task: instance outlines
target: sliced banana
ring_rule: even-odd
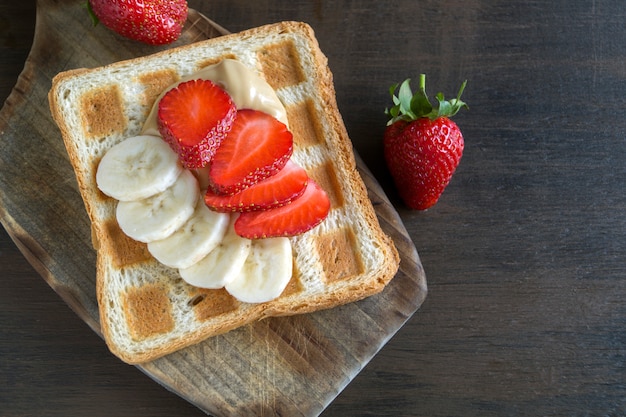
[[[116,215],[120,227],[125,234],[138,241],[146,243],[167,238],[185,223],[193,213],[200,194],[197,181],[194,175],[188,170],[183,170],[174,184],[162,192],[142,200],[130,201],[120,201],[117,206]]]
[[[188,283],[197,287],[215,289],[223,287],[238,276],[250,251],[251,241],[236,234],[233,225],[237,215],[233,215],[222,241],[205,257],[195,264],[188,268],[180,268],[179,272],[182,278]]]
[[[100,190],[107,195],[121,201],[129,201],[147,198],[165,190],[174,183],[182,171],[182,166],[179,162],[177,154],[172,150],[166,142],[159,137],[145,135],[141,135],[126,139],[108,150],[101,160],[96,173],[96,181]]]
[[[196,205],[195,211],[189,220],[167,238],[148,243],[148,250],[158,261],[167,266],[174,268],[188,268],[202,259],[220,243],[226,232],[230,217],[228,214],[215,212],[209,209],[204,202],[204,198],[200,197]]]
[[[239,275],[232,282],[225,284],[225,289],[238,300],[249,303],[260,303],[270,301],[278,297],[284,290],[292,277],[292,249],[288,238],[280,237],[253,240],[249,254]]]

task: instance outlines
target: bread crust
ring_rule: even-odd
[[[359,300],[380,292],[397,273],[399,262],[399,255],[390,237],[383,233],[357,168],[351,142],[337,106],[332,74],[310,26],[301,22],[280,22],[93,69],[77,69],[61,73],[54,77],[49,96],[50,109],[62,135],[92,227],[94,246],[97,252],[97,294],[102,332],[110,350],[125,362],[133,364],[146,362],[219,334],[267,317],[307,313]],[[307,129],[294,133],[295,146],[294,157],[319,183],[326,184],[334,198],[329,216],[321,225],[303,235],[290,239],[294,253],[294,278],[280,298],[261,304],[245,304],[228,297],[224,291],[198,289],[185,284],[176,271],[161,265],[150,256],[143,244],[129,241],[116,225],[114,211],[116,202],[99,191],[95,182],[95,171],[102,155],[112,146],[125,138],[138,134],[154,101],[154,85],[159,85],[161,73],[170,80],[187,75],[224,58],[238,59],[264,77],[276,90],[287,109],[294,126],[307,125]],[[151,78],[151,86],[145,86],[145,80]],[[341,258],[341,266],[334,265]]]

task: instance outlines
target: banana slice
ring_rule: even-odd
[[[183,170],[174,184],[162,192],[142,200],[130,201],[120,201],[117,206],[116,215],[119,226],[126,235],[138,241],[146,243],[167,238],[185,223],[193,213],[200,194],[197,181],[194,175],[188,170]]]
[[[291,279],[292,273],[292,249],[288,238],[280,237],[276,238],[259,239],[252,241],[250,252],[239,275],[232,282],[225,284],[225,289],[238,300],[249,303],[260,303],[273,300],[281,294]]]
[[[179,272],[182,278],[188,283],[197,287],[214,289],[221,288],[239,275],[249,253],[251,245],[251,241],[241,237],[235,232],[233,225],[237,215],[233,215],[222,241],[205,257],[195,264],[188,268],[180,268]]]
[[[161,263],[172,268],[188,268],[202,259],[220,243],[226,232],[230,217],[228,214],[212,211],[206,205],[203,198],[199,198],[194,212],[190,219],[181,227],[165,239],[149,242],[147,247],[150,253]]]
[[[107,195],[121,201],[129,201],[147,198],[165,190],[174,183],[182,171],[182,166],[178,161],[178,156],[163,139],[154,136],[142,135],[129,138],[112,147],[103,157],[98,167],[96,175],[96,181],[100,190]]]

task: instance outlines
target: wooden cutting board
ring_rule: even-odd
[[[382,293],[365,300],[322,312],[298,316],[268,319],[217,337],[139,367],[147,375],[209,414],[217,416],[249,416],[263,415],[308,416],[319,415],[420,306],[427,293],[425,275],[416,250],[398,215],[373,176],[357,156],[359,170],[366,184],[383,229],[393,238],[401,256],[400,271]],[[102,27],[93,28],[85,15],[81,0],[39,0],[33,46],[16,85],[0,112],[0,221],[24,255],[48,283],[95,332],[100,333],[95,287],[95,253],[91,244],[90,226],[60,134],[50,115],[47,98],[52,77],[62,71],[83,67],[94,67],[159,51],[169,47],[152,47],[121,38]],[[190,10],[188,21],[181,37],[173,47],[226,34],[226,30],[194,10]]]

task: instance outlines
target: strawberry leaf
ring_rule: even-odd
[[[445,100],[443,93],[438,93],[435,97],[437,101],[437,106],[433,107],[426,93],[425,86],[425,74],[420,74],[419,85],[418,91],[414,94],[411,89],[410,84],[411,79],[407,79],[400,84],[395,84],[391,86],[389,90],[394,106],[385,110],[385,114],[391,117],[387,124],[388,126],[400,120],[409,122],[421,118],[428,118],[432,120],[442,117],[449,117],[453,116],[463,107],[468,108],[467,104],[460,99],[466,85],[467,81],[463,81],[456,98],[449,100]],[[398,90],[398,94],[396,96],[396,90]]]
[[[433,112],[433,108],[429,100],[425,90],[425,75],[421,73],[420,78],[420,82],[419,91],[412,97],[411,102],[411,106],[413,110],[415,117],[409,120],[414,120],[420,117],[431,114]]]

